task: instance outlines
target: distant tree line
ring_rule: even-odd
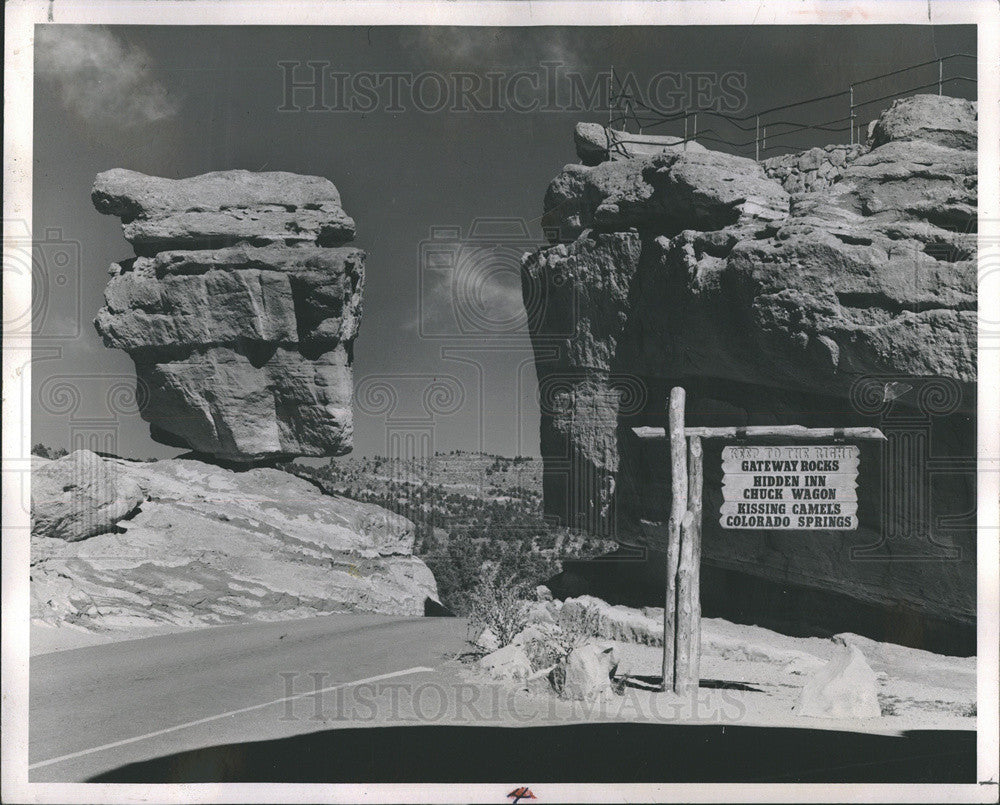
[[[418,462],[377,457],[333,461],[322,467],[287,464],[284,469],[309,479],[328,492],[375,504],[408,518],[415,524],[414,552],[434,571],[442,603],[458,614],[467,614],[482,565],[493,562],[501,576],[529,589],[548,580],[561,571],[561,559],[594,556],[614,549],[614,543],[552,525],[543,518],[540,475],[524,474],[519,470],[535,459],[455,453],[456,461],[450,461],[451,454],[439,454],[432,462]],[[489,484],[472,485],[471,493],[455,491],[455,487],[466,489],[470,484],[464,473],[480,473],[491,478]],[[526,481],[538,488],[525,486]]]

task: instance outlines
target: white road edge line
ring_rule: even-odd
[[[29,770],[47,766],[86,755],[138,742],[155,737],[224,718],[268,707],[308,696],[312,697],[324,693],[351,686],[417,673],[434,671],[428,667],[414,667],[403,670],[330,686],[321,690],[301,693],[203,718],[134,737],[75,752],[29,765]]]

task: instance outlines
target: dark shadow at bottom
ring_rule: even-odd
[[[484,782],[501,780],[527,782],[884,782],[969,783],[975,781],[976,733],[971,731],[913,731],[897,737],[822,730],[743,727],[722,724],[694,725],[594,723],[577,725],[520,728],[428,726],[337,729],[277,740],[230,744],[189,751],[128,765],[92,778],[88,782],[139,783],[236,782]]]

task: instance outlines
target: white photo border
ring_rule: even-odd
[[[896,0],[892,3],[791,0],[660,0],[501,2],[459,0],[325,3],[264,0],[56,0],[9,0],[5,7],[4,221],[32,221],[32,168],[33,42],[35,24],[182,25],[404,25],[579,26],[602,25],[773,25],[974,24],[978,26],[979,175],[988,179],[979,184],[980,262],[986,262],[985,245],[1000,251],[1000,38],[1000,5],[994,0]],[[985,349],[981,331],[979,357],[978,462],[978,746],[977,783],[965,785],[811,784],[531,784],[540,801],[619,802],[669,801],[718,802],[932,801],[941,802],[997,802],[1000,747],[998,740],[998,571],[1000,556],[1000,349]],[[432,802],[504,801],[510,786],[532,781],[474,784],[163,784],[157,785],[28,783],[28,720],[29,520],[19,503],[19,482],[3,485],[2,656],[2,800],[6,802]],[[3,357],[3,474],[24,473],[30,466],[31,343],[9,344],[5,334]],[[30,278],[4,271],[4,309],[25,309],[31,294]],[[980,322],[1000,322],[1000,287],[985,287],[982,274],[979,292]]]

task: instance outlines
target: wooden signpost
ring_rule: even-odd
[[[667,534],[662,687],[683,695],[698,688],[700,676],[701,620],[700,589],[701,540],[703,516],[703,438],[729,438],[740,443],[723,449],[723,503],[719,521],[723,528],[745,530],[851,530],[857,528],[857,475],[860,455],[857,446],[844,444],[845,440],[886,439],[879,429],[866,427],[842,428],[809,428],[801,426],[685,427],[685,390],[680,387],[672,388],[668,408],[668,428],[639,427],[632,430],[641,439],[669,439],[671,470],[671,504]],[[785,439],[833,444],[785,445],[744,445],[749,438]]]

